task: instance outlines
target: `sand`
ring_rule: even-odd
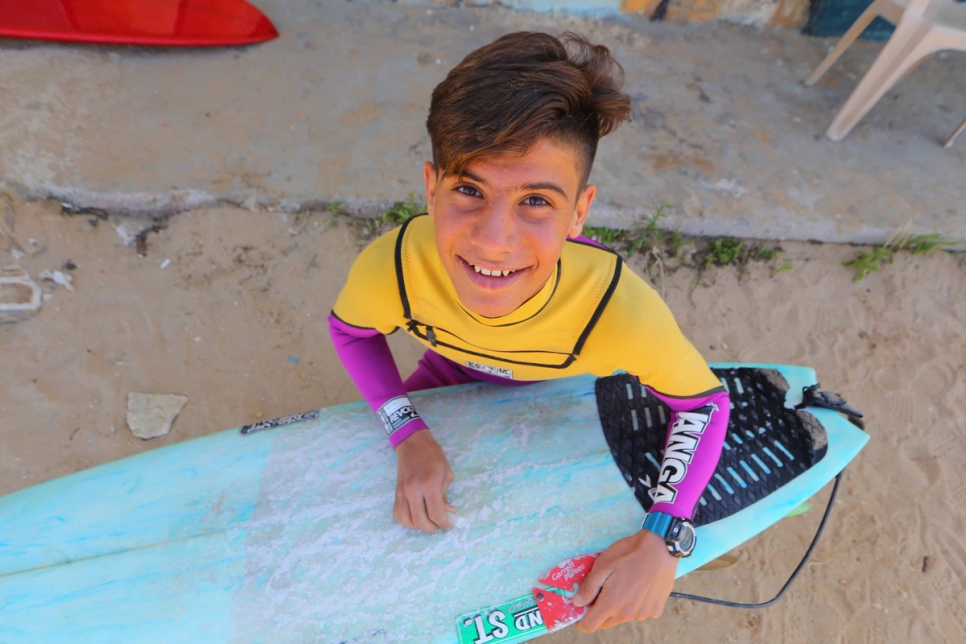
[[[43,269],[60,270],[71,260],[74,292],[44,281],[48,296],[37,318],[0,326],[0,495],[128,455],[246,423],[360,398],[336,358],[326,332],[325,318],[363,239],[349,221],[324,213],[302,216],[229,209],[194,211],[171,218],[165,229],[149,234],[144,258],[123,242],[138,222],[62,215],[57,203],[29,203],[17,208],[17,234],[37,240],[20,264],[35,276]],[[584,637],[571,628],[544,640],[550,642],[944,642],[966,642],[966,419],[966,263],[961,256],[940,252],[897,255],[894,262],[856,284],[842,263],[857,256],[855,247],[785,242],[782,258],[748,265],[668,271],[659,286],[686,333],[707,359],[805,364],[817,369],[824,389],[840,392],[865,413],[872,442],[848,469],[831,521],[816,553],[786,597],[771,610],[747,611],[670,600],[663,618]],[[748,601],[769,599],[796,564],[818,522],[825,491],[809,513],[787,520],[737,551],[738,563],[725,569],[695,573],[677,584],[678,590]],[[131,391],[189,396],[169,435],[146,441],[133,436],[125,424],[127,394]],[[413,368],[422,347],[398,333],[390,340],[404,374]],[[0,251],[0,267],[14,260]],[[792,270],[776,271],[787,260]]]

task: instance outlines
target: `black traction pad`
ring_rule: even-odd
[[[729,392],[732,406],[727,434],[719,463],[696,508],[693,524],[700,526],[729,516],[778,489],[821,460],[827,449],[827,436],[819,421],[810,413],[786,408],[784,403],[788,385],[783,376],[775,369],[732,368],[713,370]],[[657,481],[672,416],[670,409],[654,395],[648,393],[633,376],[623,374],[597,379],[596,386],[598,411],[606,440],[618,467],[644,509],[649,509],[653,502],[649,494],[653,482]]]

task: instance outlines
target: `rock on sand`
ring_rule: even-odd
[[[149,394],[132,392],[128,394],[127,411],[127,422],[129,427],[134,435],[145,440],[164,435],[170,431],[173,422],[188,401],[187,397],[179,395]]]

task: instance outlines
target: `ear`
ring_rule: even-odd
[[[425,196],[426,196],[427,211],[430,217],[433,217],[435,193],[437,186],[437,171],[435,165],[428,160],[424,165]]]
[[[582,231],[596,193],[596,186],[592,184],[588,184],[581,192],[577,199],[573,223],[567,235],[572,238],[579,236]]]

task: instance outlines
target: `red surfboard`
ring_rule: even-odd
[[[96,43],[165,46],[219,46],[257,43],[275,38],[279,35],[273,24],[256,8],[244,0],[0,0],[0,37]]]

